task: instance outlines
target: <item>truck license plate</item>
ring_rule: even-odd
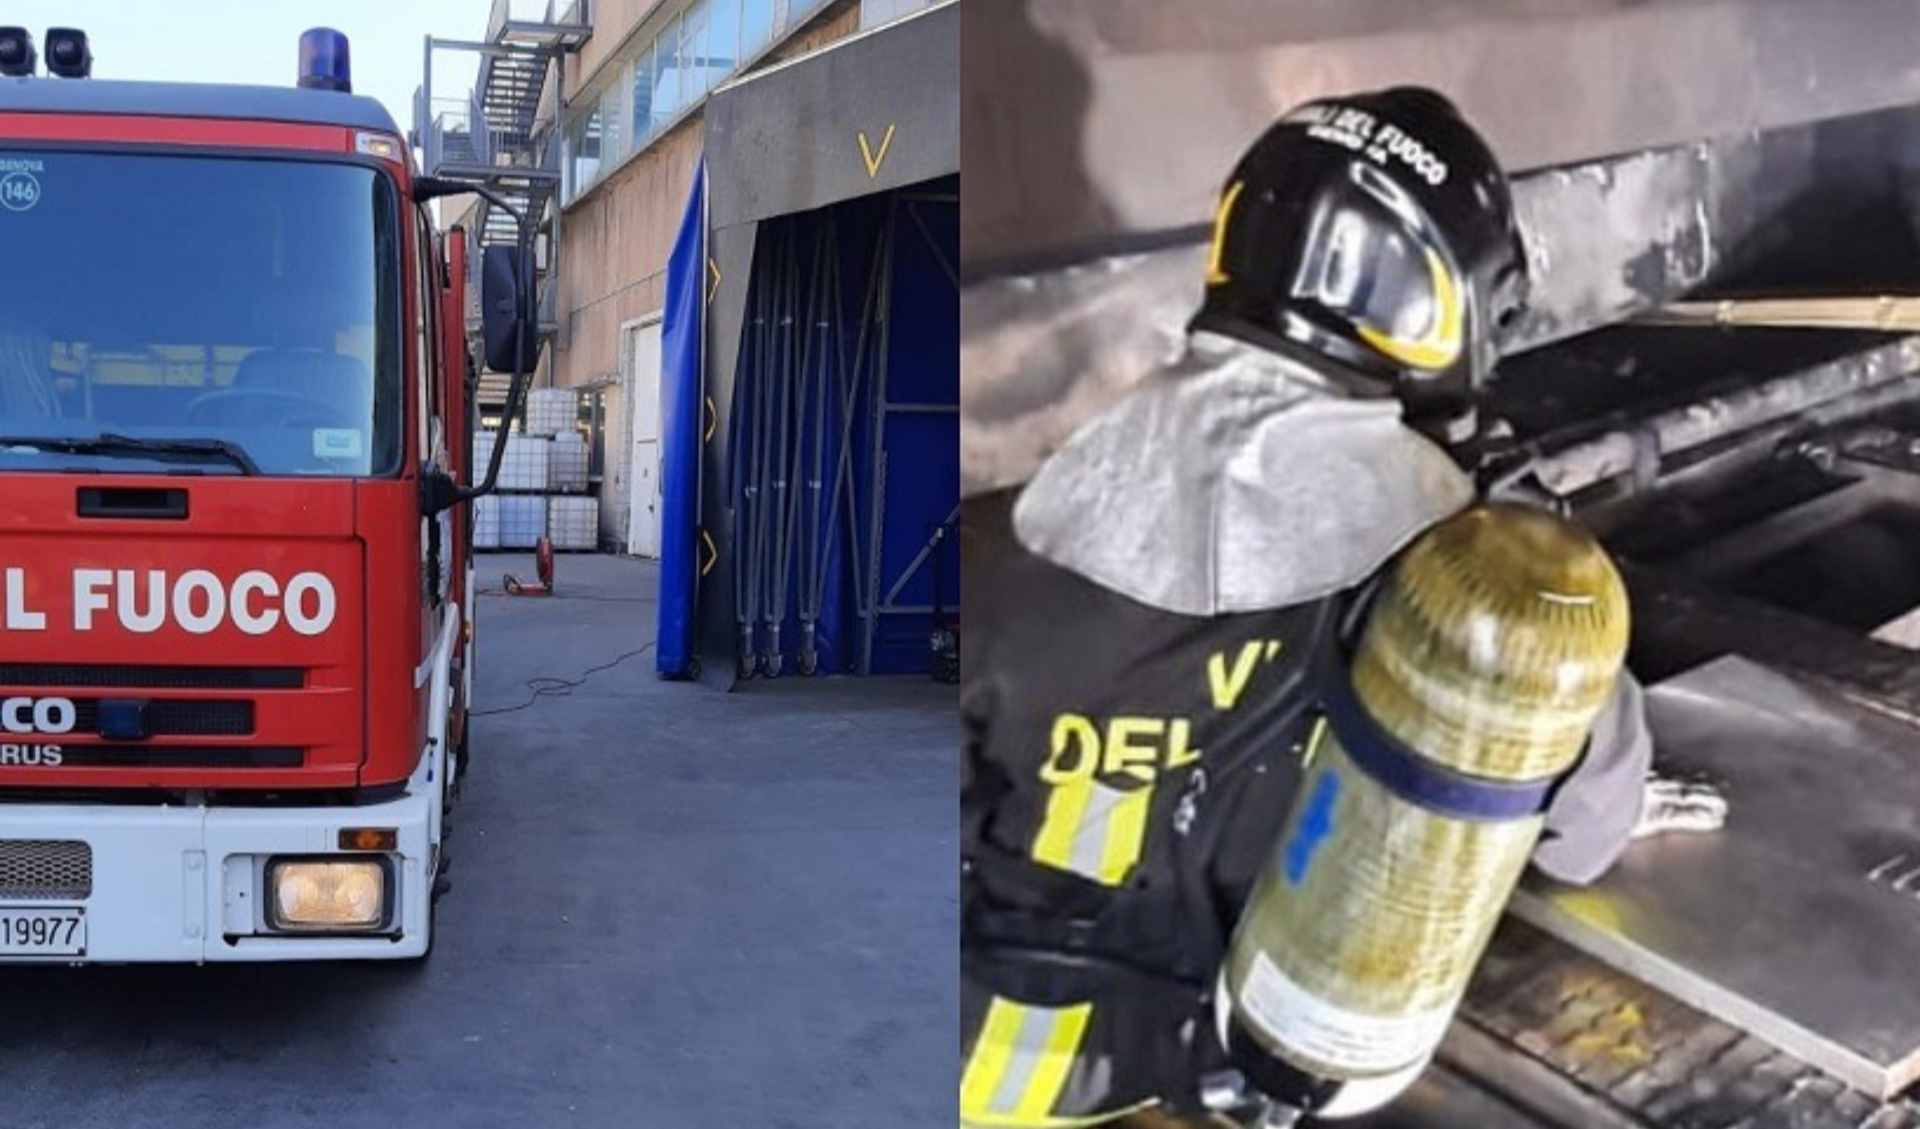
[[[21,956],[83,956],[86,948],[86,925],[84,910],[75,908],[0,908],[0,957]]]

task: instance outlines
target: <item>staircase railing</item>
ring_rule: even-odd
[[[436,97],[426,82],[415,94],[415,131],[426,172],[488,185],[539,224],[558,193],[564,131],[539,116],[543,87],[552,80],[552,59],[561,51],[577,47],[590,32],[588,0],[493,0],[484,44],[447,42],[438,49],[471,51],[479,55],[470,88],[457,97]],[[515,242],[519,234],[504,212],[482,201],[468,220],[469,280],[466,320],[468,332],[477,332],[481,319],[482,267],[485,247]],[[546,244],[550,232],[536,241],[535,298],[542,352],[549,348],[560,317],[557,268]],[[504,377],[483,371],[483,386],[497,393],[504,389]],[[428,75],[437,40],[428,40]]]

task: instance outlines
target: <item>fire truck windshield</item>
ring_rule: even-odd
[[[0,472],[59,469],[177,473],[356,476],[393,474],[399,467],[402,428],[399,206],[392,182],[370,167],[313,160],[60,151],[0,149],[0,438]],[[183,459],[193,448],[214,450],[216,457]]]

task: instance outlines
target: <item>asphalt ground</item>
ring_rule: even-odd
[[[0,1129],[391,1127],[720,1127],[851,1129],[951,1124],[957,1066],[957,732],[954,688],[915,678],[760,680],[731,695],[658,679],[652,666],[655,572],[650,564],[611,557],[562,555],[554,598],[482,597],[476,710],[507,710],[476,720],[473,763],[450,837],[453,888],[440,907],[437,951],[425,965],[0,968]],[[501,572],[532,575],[527,557],[482,556],[481,584],[497,589]],[[576,686],[537,697],[530,679],[572,679],[629,653]]]

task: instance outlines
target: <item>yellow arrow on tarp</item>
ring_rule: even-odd
[[[708,421],[703,436],[703,442],[710,441],[717,429],[717,408],[712,398],[709,396],[704,399]]]
[[[707,560],[700,566],[700,573],[702,577],[708,575],[717,564],[719,554],[713,541],[708,533],[702,528],[700,536],[709,555]]]
[[[709,256],[708,265],[711,279],[711,283],[706,296],[707,303],[711,304],[721,283],[722,276],[716,261]]]
[[[887,154],[897,126],[890,122],[883,136],[877,154],[872,149],[866,131],[859,131],[857,135],[862,158],[869,179],[875,178]]]

